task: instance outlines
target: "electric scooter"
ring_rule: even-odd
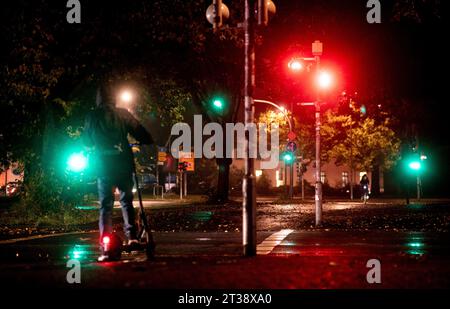
[[[120,239],[116,234],[108,235],[104,236],[101,242],[102,242],[101,249],[103,254],[108,256],[110,260],[120,260],[122,252],[130,253],[134,251],[145,251],[148,260],[154,260],[155,248],[156,247],[150,228],[145,212],[142,199],[142,195],[136,170],[135,162],[133,156],[133,175],[139,201],[138,225],[137,244],[129,245],[124,245]]]

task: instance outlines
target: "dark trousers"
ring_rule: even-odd
[[[112,215],[114,200],[114,187],[118,187],[120,194],[120,201],[124,223],[124,231],[128,239],[136,239],[136,226],[135,213],[133,205],[133,195],[132,191],[134,182],[131,174],[127,175],[110,177],[98,177],[98,191],[100,206],[99,226],[100,232],[100,237],[106,234],[111,234],[113,230],[112,225]]]

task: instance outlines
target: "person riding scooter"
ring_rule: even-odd
[[[369,179],[367,175],[368,174],[364,174],[361,179],[360,181],[361,193],[362,193],[360,198],[364,200],[367,196],[368,199],[369,191]]]
[[[83,138],[85,145],[92,148],[96,158],[97,164],[96,168],[97,176],[98,193],[100,205],[99,226],[101,239],[112,236],[113,231],[112,222],[112,213],[114,201],[114,186],[120,191],[120,201],[124,223],[124,231],[130,247],[138,246],[136,219],[133,204],[133,157],[127,136],[131,135],[142,144],[153,144],[152,135],[125,109],[116,107],[116,100],[111,83],[104,82],[100,85],[97,91],[96,102],[97,107],[86,116]],[[112,258],[102,250],[102,254],[98,257],[98,262],[107,261]]]

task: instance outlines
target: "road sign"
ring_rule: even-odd
[[[167,159],[167,154],[168,153],[159,151],[158,154],[158,162],[165,162]]]
[[[194,152],[181,152],[180,150],[179,155],[179,159],[178,161],[179,163],[186,162],[186,171],[188,171],[193,172],[195,169],[195,165]]]
[[[289,140],[290,141],[294,141],[296,137],[296,134],[292,131],[290,131],[287,136]]]
[[[287,143],[286,148],[287,151],[294,152],[296,151],[297,147],[296,143],[292,141],[291,141]]]

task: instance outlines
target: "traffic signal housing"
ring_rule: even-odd
[[[263,26],[267,26],[268,24],[269,19],[270,15],[272,15],[276,13],[276,7],[272,0],[258,0],[257,12],[258,24],[258,25]]]
[[[217,29],[221,27],[223,23],[223,21],[229,18],[230,14],[228,7],[224,4],[223,5],[222,0],[213,0],[213,3],[207,8],[206,13],[206,20],[213,25],[213,29]]]

